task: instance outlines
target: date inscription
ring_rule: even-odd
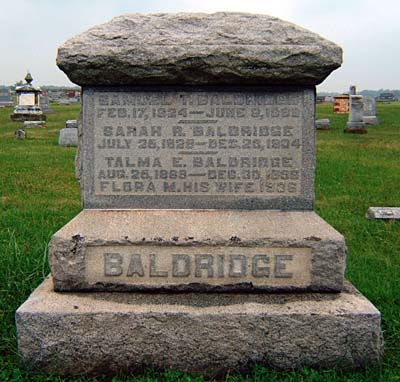
[[[302,143],[302,117],[303,93],[294,91],[284,93],[170,92],[155,93],[141,92],[123,93],[97,92],[94,99],[94,190],[96,195],[218,195],[297,196],[301,193]]]

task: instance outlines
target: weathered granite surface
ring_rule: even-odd
[[[344,238],[314,212],[276,211],[196,210],[84,210],[54,235],[49,246],[49,258],[55,289],[59,291],[84,290],[103,290],[220,291],[290,291],[301,290],[324,291],[338,291],[342,289],[345,268],[346,248]],[[180,256],[179,270],[175,271],[173,263],[168,256]],[[248,257],[246,270],[242,272],[239,266],[244,256]],[[202,256],[199,275],[195,275],[197,256]],[[191,264],[186,271],[183,267],[185,255]],[[231,255],[235,256],[233,276],[230,267]],[[204,263],[208,259],[214,262],[208,268]],[[222,272],[219,260],[224,255]],[[149,264],[152,255],[154,259],[153,265]],[[256,254],[260,259],[253,260]],[[253,261],[257,262],[255,271]]]
[[[349,284],[341,294],[302,293],[298,294],[211,294],[87,293],[57,293],[53,291],[52,280],[48,278],[16,312],[16,319],[19,349],[26,366],[47,372],[66,375],[129,373],[139,372],[148,367],[164,370],[170,368],[209,377],[221,376],[229,372],[246,371],[255,363],[278,369],[296,369],[306,366],[321,368],[332,367],[347,367],[360,368],[368,363],[378,361],[383,351],[383,341],[380,326],[380,314],[376,308]]]
[[[229,13],[221,12],[213,14],[192,13],[162,14],[129,14],[117,17],[107,23],[94,27],[64,43],[58,50],[57,64],[72,81],[80,85],[101,85],[186,84],[198,85],[221,84],[315,85],[323,81],[330,73],[342,64],[342,51],[340,47],[316,34],[293,24],[271,16],[240,13]]]
[[[313,87],[265,86],[248,88],[228,86],[212,89],[192,86],[178,87],[110,87],[86,87],[83,94],[82,133],[79,152],[81,175],[81,188],[84,208],[118,208],[257,209],[312,210],[314,206],[315,141],[314,115],[315,111],[315,91]]]

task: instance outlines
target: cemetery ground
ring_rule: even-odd
[[[331,131],[318,131],[316,186],[316,211],[329,223],[345,236],[349,251],[346,276],[381,312],[385,343],[385,354],[381,363],[359,371],[339,370],[315,370],[305,369],[295,372],[276,372],[257,365],[246,377],[235,373],[226,377],[226,381],[372,381],[400,381],[400,221],[366,220],[365,213],[370,206],[400,206],[400,102],[389,104],[378,104],[377,110],[380,126],[368,126],[368,135],[343,134],[348,115],[333,115],[331,104],[317,105],[317,118],[331,118]],[[161,374],[150,370],[137,377],[122,376],[89,378],[79,377],[66,379],[41,374],[40,371],[26,371],[20,365],[17,350],[14,316],[15,311],[49,272],[47,260],[47,245],[52,234],[64,225],[81,210],[81,202],[78,184],[74,177],[74,160],[75,148],[57,146],[58,130],[64,127],[66,119],[75,119],[79,112],[79,105],[65,106],[52,105],[53,114],[49,114],[46,128],[27,129],[27,140],[14,140],[14,130],[23,124],[11,122],[9,118],[11,108],[0,109],[0,329],[0,381],[202,381],[202,377],[192,377],[176,371],[167,371]]]

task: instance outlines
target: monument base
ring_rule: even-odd
[[[252,292],[284,292],[298,291],[341,292],[345,267],[346,247],[344,237],[313,211],[225,210],[132,210],[84,210],[52,236],[49,248],[49,258],[55,291],[127,291]]]
[[[44,114],[37,114],[31,113],[33,114],[27,113],[14,113],[10,115],[11,120],[15,122],[34,121],[46,121],[47,119],[46,115]]]
[[[367,125],[379,125],[379,121],[377,117],[375,116],[364,116],[363,118],[363,122]]]
[[[210,377],[216,377],[235,372],[246,372],[254,363],[277,369],[297,369],[305,366],[321,368],[340,367],[358,368],[368,363],[378,361],[383,352],[383,344],[379,311],[350,284],[346,283],[345,290],[339,294],[300,293],[284,294],[201,294],[197,293],[179,294],[121,293],[54,293],[52,279],[48,278],[36,289],[25,303],[17,310],[16,317],[19,350],[26,366],[61,375],[93,375],[103,373],[138,373],[149,367],[157,370],[174,369]]]

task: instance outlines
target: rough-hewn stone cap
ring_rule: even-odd
[[[72,81],[80,85],[132,85],[155,84],[190,84],[194,85],[231,84],[263,84],[274,85],[279,84],[314,85],[323,81],[332,71],[340,66],[342,61],[342,52],[340,47],[316,34],[290,23],[271,16],[240,13],[217,13],[213,14],[191,13],[180,13],[176,14],[130,14],[117,17],[107,23],[94,27],[64,43],[58,50],[57,64]]]

